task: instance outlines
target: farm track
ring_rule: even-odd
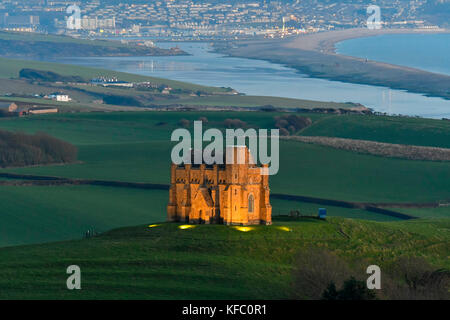
[[[52,176],[47,176],[31,175],[11,173],[0,173],[0,178],[5,178],[10,180],[0,180],[0,186],[53,186],[76,185],[86,185],[125,188],[130,188],[152,190],[169,190],[170,185],[166,184],[143,183],[135,182],[115,181],[105,180],[75,179]],[[415,219],[417,217],[384,208],[390,207],[403,208],[435,208],[439,207],[439,202],[421,203],[373,203],[353,202],[313,197],[296,195],[281,194],[273,193],[270,198],[292,201],[297,201],[327,205],[352,209],[361,209],[376,213],[398,218],[405,220]]]

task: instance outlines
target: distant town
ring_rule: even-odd
[[[386,28],[416,28],[433,29],[448,27],[448,14],[444,12],[449,5],[449,1],[428,1],[424,0],[410,1],[401,0],[359,1],[327,1],[311,0],[275,1],[263,0],[222,2],[211,0],[198,1],[182,0],[148,1],[130,0],[108,1],[93,0],[85,1],[21,0],[0,0],[0,29],[13,31],[64,34],[75,36],[108,37],[116,36],[125,37],[148,37],[152,39],[177,40],[200,40],[204,39],[223,40],[257,37],[278,38],[297,34],[365,26],[368,15],[366,9],[373,2],[381,8],[382,25]],[[67,28],[67,20],[70,16],[79,21],[77,28]],[[67,8],[73,5],[78,9],[67,12]],[[444,14],[434,14],[437,10]]]

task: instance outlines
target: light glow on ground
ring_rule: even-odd
[[[250,227],[241,226],[243,227],[240,226],[239,227],[235,227],[236,230],[243,232],[248,232],[254,229]]]
[[[191,225],[180,225],[178,228],[183,230],[195,228],[197,226]]]

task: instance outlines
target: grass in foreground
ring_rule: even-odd
[[[448,268],[449,220],[418,222],[381,223],[333,218],[325,221],[307,219],[295,222],[289,221],[280,221],[271,226],[256,226],[246,233],[232,227],[217,225],[202,225],[183,230],[175,223],[161,224],[150,229],[147,225],[110,231],[98,237],[84,240],[0,249],[0,299],[237,299],[286,299],[292,297],[292,273],[297,252],[303,248],[326,248],[350,263],[363,264],[378,264],[383,268],[402,255],[422,256],[436,267]],[[82,273],[82,291],[70,291],[66,289],[66,267],[74,264],[80,266]]]

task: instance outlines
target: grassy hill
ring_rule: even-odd
[[[206,115],[209,121],[207,127],[223,127],[223,121],[228,118],[241,118],[246,120],[248,126],[263,128],[273,127],[275,113],[199,112],[186,113],[180,112],[163,113],[150,112],[148,113],[101,113],[54,115],[1,121],[0,126],[4,129],[32,132],[44,130],[51,135],[73,143],[79,148],[79,158],[83,163],[65,166],[15,169],[15,172],[78,178],[160,183],[168,183],[169,161],[171,147],[170,134],[177,127],[180,119],[194,120]],[[320,146],[282,140],[280,150],[280,172],[270,180],[272,191],[277,193],[300,194],[315,197],[323,197],[340,200],[374,202],[423,202],[449,199],[450,164],[446,162],[416,161],[388,158],[360,154]],[[324,115],[323,120],[316,119],[319,125],[329,117]],[[436,127],[440,126],[443,121],[434,120]],[[337,121],[348,116],[336,117]],[[430,134],[429,143],[434,143]],[[337,129],[335,135],[340,135]],[[362,122],[367,118],[361,117]]]
[[[0,78],[8,79],[11,78],[18,78],[20,70],[25,69],[48,70],[63,76],[78,76],[87,80],[100,76],[111,77],[116,77],[122,81],[137,82],[152,81],[156,83],[166,84],[174,88],[185,89],[183,88],[211,91],[218,91],[222,90],[219,88],[203,86],[177,81],[159,78],[138,75],[126,73],[103,69],[93,68],[64,64],[46,62],[29,60],[20,60],[16,59],[0,58]]]
[[[334,116],[321,118],[321,121],[305,129],[301,134],[309,136],[323,136],[367,140],[390,143],[450,148],[450,121],[438,121],[430,119],[401,117],[348,115],[344,117]]]
[[[336,218],[325,221],[306,219],[298,221],[277,221],[271,226],[256,226],[246,233],[233,227],[214,225],[201,225],[191,229],[180,229],[178,224],[160,224],[151,228],[146,225],[114,230],[97,237],[83,240],[0,249],[0,299],[289,299],[301,294],[293,284],[293,273],[297,268],[307,268],[297,262],[296,256],[308,247],[313,250],[324,249],[335,254],[352,267],[352,275],[366,279],[365,268],[370,264],[378,264],[385,271],[401,256],[421,256],[435,268],[449,268],[448,247],[450,223],[448,219],[444,220],[413,222],[381,223]],[[70,291],[66,289],[66,267],[74,264],[80,266],[82,274],[82,290]]]
[[[206,127],[222,127],[225,119],[244,119],[249,127],[262,128],[272,128],[278,113],[236,112],[118,112],[114,113],[85,113],[48,115],[0,120],[0,129],[33,133],[42,131],[75,145],[79,151],[79,163],[61,166],[50,166],[4,169],[0,171],[62,177],[169,184],[170,135],[181,119],[195,120],[205,116],[209,119]],[[450,199],[450,164],[446,162],[416,161],[378,157],[295,142],[281,141],[280,158],[281,163],[279,174],[270,178],[271,192],[339,200],[363,202],[404,202],[408,203],[431,202]],[[0,185],[0,199],[3,204],[0,211],[5,223],[0,224],[0,246],[35,243],[80,238],[89,227],[101,232],[117,227],[164,221],[167,191],[143,190],[95,186],[18,186]],[[376,130],[371,132],[371,139],[383,140],[384,134],[383,127],[388,131],[392,122],[397,122],[399,127],[403,127],[403,141],[414,144],[433,145],[449,132],[446,121],[389,117],[381,117]],[[313,125],[305,130],[326,130],[329,124],[353,121],[363,128],[370,126],[377,118],[368,116],[356,117],[349,115],[336,116],[311,113],[304,115],[313,119]],[[327,205],[328,215],[380,221],[391,221],[396,219],[360,209],[341,208]],[[315,215],[321,204],[273,199],[274,214],[286,214],[293,210],[299,210],[303,213]],[[436,208],[393,208],[393,210],[423,218],[441,218],[450,216],[450,207]],[[334,134],[339,137],[349,130],[347,125],[336,126]],[[369,130],[362,129],[352,137],[364,136]],[[407,132],[411,132],[411,138],[407,139]]]
[[[81,239],[87,230],[94,230],[98,232],[103,232],[119,226],[127,226],[166,220],[165,210],[167,199],[167,192],[158,190],[148,191],[144,190],[93,186],[0,186],[0,200],[2,207],[0,211],[1,220],[0,229],[0,246],[7,246],[48,242],[75,239]]]
[[[37,33],[0,31],[0,55],[6,57],[6,56],[15,57],[50,57],[55,56],[62,57],[85,56],[83,57],[102,56],[161,56],[185,54],[182,50],[177,50],[163,49],[156,47],[139,46],[135,44],[125,44],[119,41],[95,40],[78,39],[61,35],[49,35]]]

